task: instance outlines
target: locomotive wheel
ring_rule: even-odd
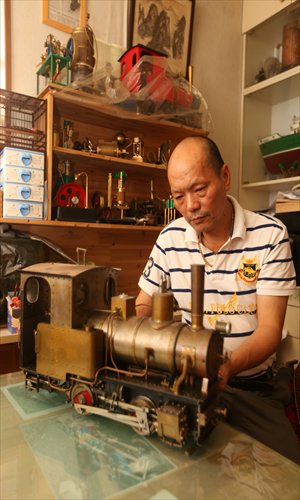
[[[148,414],[148,421],[150,434],[153,434],[155,431],[156,411],[156,407],[153,401],[147,396],[143,395],[140,395],[135,397],[131,400],[131,404],[137,406],[141,408],[147,408],[151,411]],[[133,429],[137,434],[142,435],[148,435],[148,433],[143,431],[138,427],[133,427]]]
[[[81,404],[89,406],[94,406],[94,400],[92,392],[89,386],[81,383],[79,383],[74,386],[71,392],[71,399],[72,405],[77,404]],[[76,409],[76,411],[80,414],[86,414],[85,410],[80,409]]]

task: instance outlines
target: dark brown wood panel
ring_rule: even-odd
[[[17,343],[10,343],[6,344],[0,344],[0,374],[15,372],[20,370],[19,365],[19,349]]]
[[[58,227],[47,225],[43,226],[23,225],[12,225],[13,229],[26,232],[35,236],[47,239],[60,248],[72,258],[77,259],[76,247],[87,248],[86,258],[86,262],[98,265],[117,267],[122,269],[119,276],[118,285],[119,293],[124,292],[130,295],[136,296],[138,292],[138,280],[144,268],[153,245],[159,232],[159,227],[157,231],[137,230],[110,230],[87,227]]]

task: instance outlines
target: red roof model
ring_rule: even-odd
[[[165,53],[152,49],[141,44],[137,44],[126,51],[124,53],[117,62],[120,62],[120,80],[122,80],[137,62],[145,55],[167,57]]]

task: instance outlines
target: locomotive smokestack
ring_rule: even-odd
[[[192,264],[191,267],[191,311],[192,329],[198,330],[202,328],[203,313],[204,291],[204,266],[196,264]]]

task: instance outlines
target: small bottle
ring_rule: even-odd
[[[142,139],[139,137],[134,137],[133,142],[133,154],[132,159],[136,161],[141,162],[143,161],[144,151],[144,145]]]

